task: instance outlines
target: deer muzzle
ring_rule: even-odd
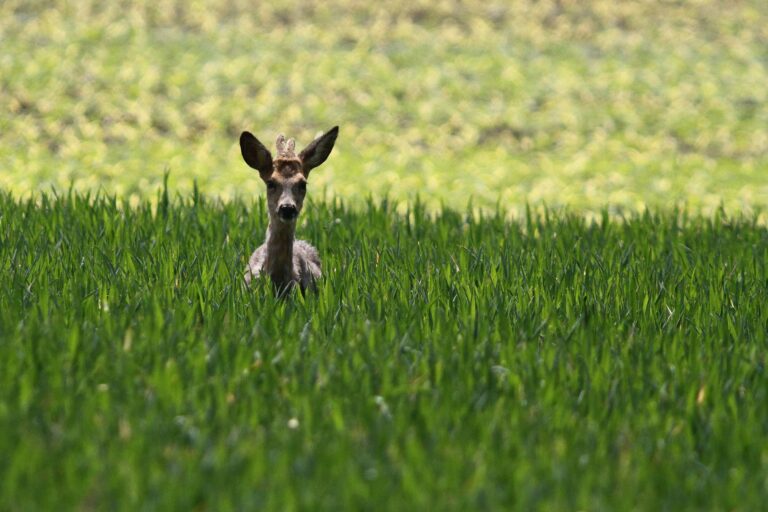
[[[286,221],[290,221],[295,220],[298,216],[298,210],[295,205],[289,204],[284,204],[279,206],[277,211],[278,215],[282,220]]]

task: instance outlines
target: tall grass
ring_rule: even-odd
[[[475,217],[448,209],[431,216],[418,204],[401,216],[385,201],[349,211],[340,201],[309,204],[298,233],[319,247],[326,272],[318,294],[276,301],[266,283],[247,290],[241,280],[247,256],[261,241],[266,219],[263,203],[217,202],[200,195],[128,205],[112,197],[71,193],[28,201],[0,195],[0,509],[231,510],[356,509],[758,510],[768,497],[768,382],[765,371],[768,324],[768,231],[748,218],[688,217],[684,212],[644,213],[618,222],[607,217],[592,223],[566,213],[532,214],[519,223],[506,222],[503,214]]]

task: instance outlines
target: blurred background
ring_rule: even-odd
[[[260,195],[264,185],[241,160],[237,139],[246,128],[272,148],[278,132],[297,138],[299,147],[335,124],[342,130],[332,158],[312,175],[310,195],[316,200],[340,197],[353,203],[371,196],[406,201],[418,194],[429,206],[484,207],[518,211],[527,203],[592,212],[609,205],[614,212],[681,205],[706,214],[722,205],[730,212],[750,211],[768,205],[768,4],[765,0],[719,1],[466,1],[394,0],[385,3],[341,0],[319,2],[216,0],[3,0],[0,4],[0,188],[22,195],[55,189],[101,190],[137,201],[155,195],[167,170],[173,190],[187,195],[196,179],[202,192],[227,199]]]

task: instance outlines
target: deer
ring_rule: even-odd
[[[294,139],[286,139],[283,134],[278,135],[276,142],[277,155],[274,159],[268,149],[250,132],[244,130],[240,137],[240,146],[243,159],[252,168],[257,170],[266,187],[269,222],[265,242],[254,251],[249,260],[244,279],[249,288],[253,279],[266,274],[271,279],[275,293],[279,296],[285,296],[298,284],[303,295],[306,290],[317,291],[316,282],[322,277],[320,256],[317,249],[305,241],[295,239],[296,223],[306,195],[308,178],[311,171],[325,162],[333,149],[338,133],[337,125],[314,140],[296,156]]]

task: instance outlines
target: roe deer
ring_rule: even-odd
[[[258,171],[267,188],[267,200],[269,219],[265,242],[251,255],[245,275],[246,284],[250,285],[252,278],[263,273],[269,276],[278,295],[286,294],[298,283],[303,293],[307,288],[316,289],[315,281],[321,277],[321,264],[318,251],[307,242],[294,239],[296,221],[302,207],[306,192],[307,179],[311,170],[324,162],[330,154],[338,134],[338,125],[310,143],[298,156],[294,153],[295,141],[279,135],[276,142],[277,155],[275,159],[259,140],[246,130],[241,134],[240,145],[243,158],[248,165]]]

